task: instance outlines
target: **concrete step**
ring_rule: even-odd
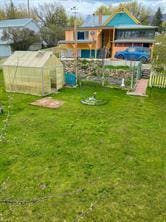
[[[149,79],[150,77],[151,70],[149,69],[145,69],[143,70],[142,71],[142,76],[140,76],[144,79]]]

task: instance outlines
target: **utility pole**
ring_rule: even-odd
[[[74,17],[74,52],[75,64],[75,68],[76,82],[76,86],[78,83],[78,58],[77,43],[77,10],[76,6],[75,6],[70,9],[73,11]]]
[[[30,16],[30,0],[27,0],[28,13],[29,18]]]

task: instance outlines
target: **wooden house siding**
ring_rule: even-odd
[[[119,13],[115,15],[106,25],[106,26],[110,26],[112,27],[120,25],[133,25],[137,23],[130,17],[125,13]]]

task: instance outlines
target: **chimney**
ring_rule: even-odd
[[[99,25],[102,25],[102,12],[99,12]]]
[[[93,14],[93,19],[92,26],[95,26],[95,14]]]

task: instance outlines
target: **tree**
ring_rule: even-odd
[[[55,46],[59,40],[64,39],[64,30],[67,25],[68,20],[66,12],[64,8],[56,3],[45,3],[44,5],[40,5],[38,9],[35,10],[38,18],[39,19],[41,24],[42,24],[41,34],[44,41],[51,47],[51,46]]]
[[[108,6],[102,5],[104,6],[101,6],[98,8],[97,9],[95,12],[95,15],[99,15],[101,13],[103,15],[111,15],[112,11],[112,8]]]
[[[166,31],[166,22],[164,20],[162,23],[162,31]]]
[[[30,17],[34,19],[36,19],[37,18],[33,9],[30,10],[30,15],[29,15],[26,7],[22,6],[20,6],[16,7],[13,3],[12,1],[8,4],[7,4],[2,8],[0,8],[0,19],[10,19],[25,18]]]
[[[140,3],[136,2],[138,1],[132,1],[134,2],[122,3],[121,6],[127,8],[129,12],[139,20],[141,24],[148,24],[148,19],[150,12],[150,10],[146,8]],[[115,12],[119,7],[119,6],[117,7],[101,6],[96,10],[95,14],[98,15],[100,14],[98,13],[102,13],[104,15],[109,15]]]
[[[70,16],[68,19],[68,24],[71,28],[71,25],[73,27],[74,26],[74,22],[75,18],[74,16]],[[76,18],[76,20],[77,26],[81,26],[83,23],[83,21],[82,17],[80,17]]]
[[[7,31],[4,31],[1,39],[4,41],[8,41],[11,46],[12,50],[12,51],[19,50],[28,50],[29,48],[32,44],[40,41],[40,36],[33,31],[29,29],[21,29],[11,28]]]
[[[149,22],[148,23],[148,18],[151,13],[149,9],[144,7],[142,4],[137,2],[138,1],[132,1],[134,2],[130,2],[123,4],[129,11],[129,12],[139,20],[141,24],[147,25]]]
[[[47,46],[52,47],[56,45],[57,45],[58,41],[64,39],[64,30],[59,26],[53,25],[55,24],[51,24],[48,26],[42,26],[40,31],[41,33],[41,37],[47,44]]]
[[[11,1],[9,5],[6,9],[6,15],[8,19],[14,19],[18,16],[16,16],[17,12],[17,9],[14,5],[12,1]]]
[[[163,67],[165,66],[165,62],[166,48],[166,36],[164,32],[163,34],[157,35],[155,41],[156,39],[155,43],[156,42],[154,47],[153,54],[154,65],[159,67]]]
[[[159,31],[161,31],[162,21],[162,14],[160,8],[161,7],[159,7],[153,18],[152,25],[157,26],[159,27]]]
[[[4,9],[0,8],[0,20],[7,18],[6,17]]]

